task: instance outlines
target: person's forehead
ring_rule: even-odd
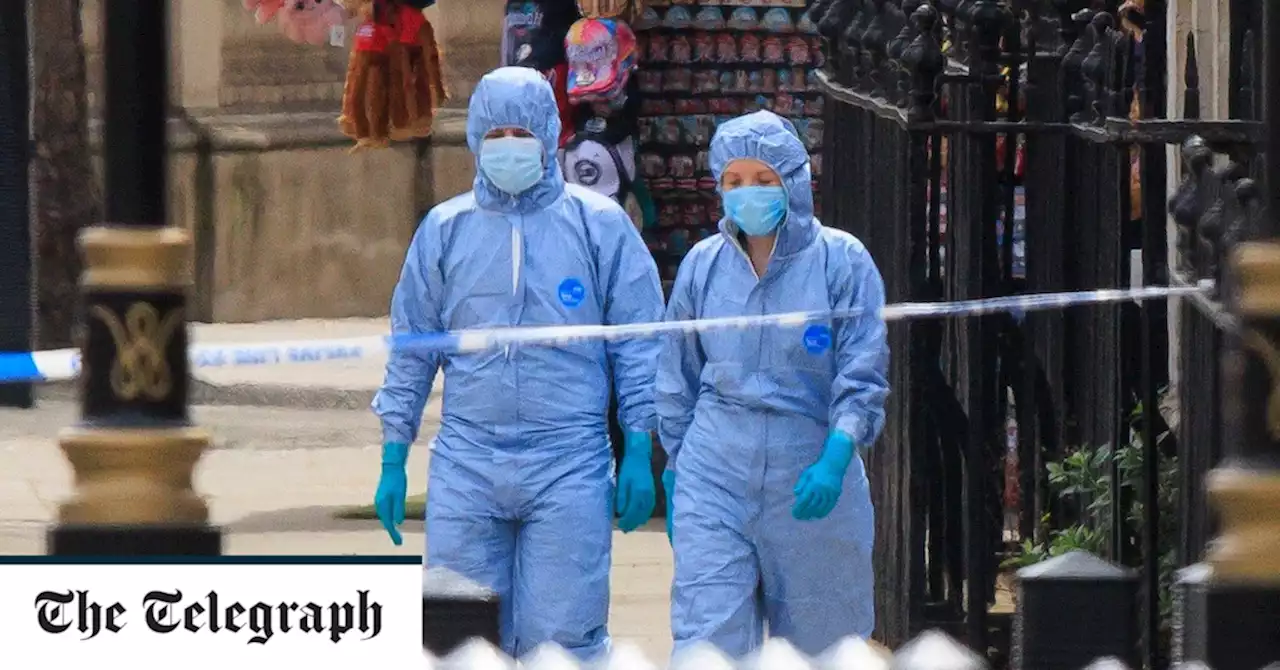
[[[776,172],[771,166],[764,162],[753,158],[739,158],[731,161],[726,165],[725,170],[726,174],[732,173],[738,175],[762,174],[772,176],[777,176]]]
[[[493,128],[486,133],[486,136],[517,135],[518,136],[532,136],[532,132],[525,128],[517,126],[501,126]]]

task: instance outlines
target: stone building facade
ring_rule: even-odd
[[[239,0],[172,0],[171,45],[173,119],[171,123],[170,218],[194,232],[197,280],[193,319],[225,322],[383,315],[413,229],[429,205],[469,189],[474,170],[462,133],[463,109],[477,79],[498,63],[503,0],[469,0],[464,3],[444,3],[427,11],[444,49],[446,74],[452,98],[449,108],[442,110],[432,139],[354,154],[337,127],[348,48],[293,44],[272,25],[258,26]],[[90,108],[100,109],[101,61],[99,46],[101,0],[84,0],[84,27],[89,66]]]
[[[383,315],[405,248],[421,214],[432,204],[468,189],[475,171],[462,134],[463,110],[475,80],[498,64],[503,0],[445,1],[427,11],[444,48],[446,73],[452,97],[431,140],[351,155],[349,141],[338,133],[335,121],[340,105],[347,49],[292,44],[272,26],[258,26],[239,0],[172,0],[171,41],[173,124],[171,175],[172,218],[194,231],[198,282],[195,318],[210,321],[247,321],[283,318],[317,318]],[[1188,34],[1195,34],[1201,78],[1200,93],[1204,118],[1226,118],[1230,30],[1227,4],[1213,0],[1171,0],[1167,5],[1169,116],[1181,116]],[[85,39],[88,51],[91,108],[97,109],[102,71],[98,48],[100,0],[84,0]],[[1181,178],[1175,148],[1170,148],[1169,188]]]

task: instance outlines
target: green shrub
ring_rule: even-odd
[[[1077,448],[1059,461],[1047,463],[1050,494],[1078,513],[1077,524],[1054,529],[1054,520],[1047,515],[1041,521],[1048,530],[1046,542],[1039,543],[1027,538],[1001,566],[1008,568],[1021,568],[1077,549],[1102,556],[1111,554],[1112,514],[1112,459],[1116,459],[1120,480],[1120,492],[1124,506],[1127,548],[1126,553],[1133,556],[1142,556],[1142,532],[1146,523],[1144,454],[1141,431],[1137,430],[1142,411],[1138,406],[1131,418],[1130,443],[1113,452],[1110,445]],[[1179,492],[1180,476],[1177,456],[1160,454],[1158,491],[1159,529],[1158,549],[1160,618],[1162,629],[1167,629],[1171,620],[1172,602],[1170,589],[1177,566],[1175,543],[1178,537]],[[1157,435],[1158,445],[1168,435]]]

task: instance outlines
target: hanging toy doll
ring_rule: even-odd
[[[393,87],[404,92],[402,100],[393,96],[391,139],[404,140],[430,136],[436,109],[442,105],[447,96],[443,83],[440,53],[432,25],[423,14],[423,10],[432,3],[428,0],[403,0],[397,7],[397,32],[402,55],[397,55],[399,86]]]
[[[375,148],[388,146],[390,142],[390,131],[388,103],[391,78],[389,50],[392,34],[385,12],[385,2],[362,2],[357,12],[362,21],[355,33],[345,82],[342,114],[338,121],[344,134],[357,140],[356,148]]]
[[[260,25],[264,25],[274,19],[283,4],[283,0],[241,0],[245,10],[254,12],[256,22]]]
[[[260,25],[264,25],[274,20],[282,33],[293,42],[317,45],[324,44],[329,37],[331,28],[342,24],[346,15],[342,5],[335,0],[242,0],[242,5],[246,10],[254,12],[256,21]]]
[[[277,22],[283,34],[294,42],[315,45],[325,44],[329,39],[331,29],[335,26],[342,25],[346,16],[345,9],[334,0],[286,0],[282,5],[277,16]]]
[[[442,81],[441,57],[433,29],[421,11],[431,3],[425,0],[361,0],[356,12],[363,21],[356,31],[349,62],[339,125],[343,132],[357,141],[356,149],[387,147],[392,140],[404,140],[425,137],[430,134],[436,110],[446,97]]]

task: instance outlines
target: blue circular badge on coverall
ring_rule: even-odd
[[[565,278],[559,285],[558,290],[559,301],[566,307],[574,308],[580,305],[585,297],[585,288],[581,281],[573,277]]]
[[[803,340],[806,350],[811,354],[817,355],[823,353],[831,346],[832,337],[830,328],[827,325],[815,324],[810,326],[804,331]]]

